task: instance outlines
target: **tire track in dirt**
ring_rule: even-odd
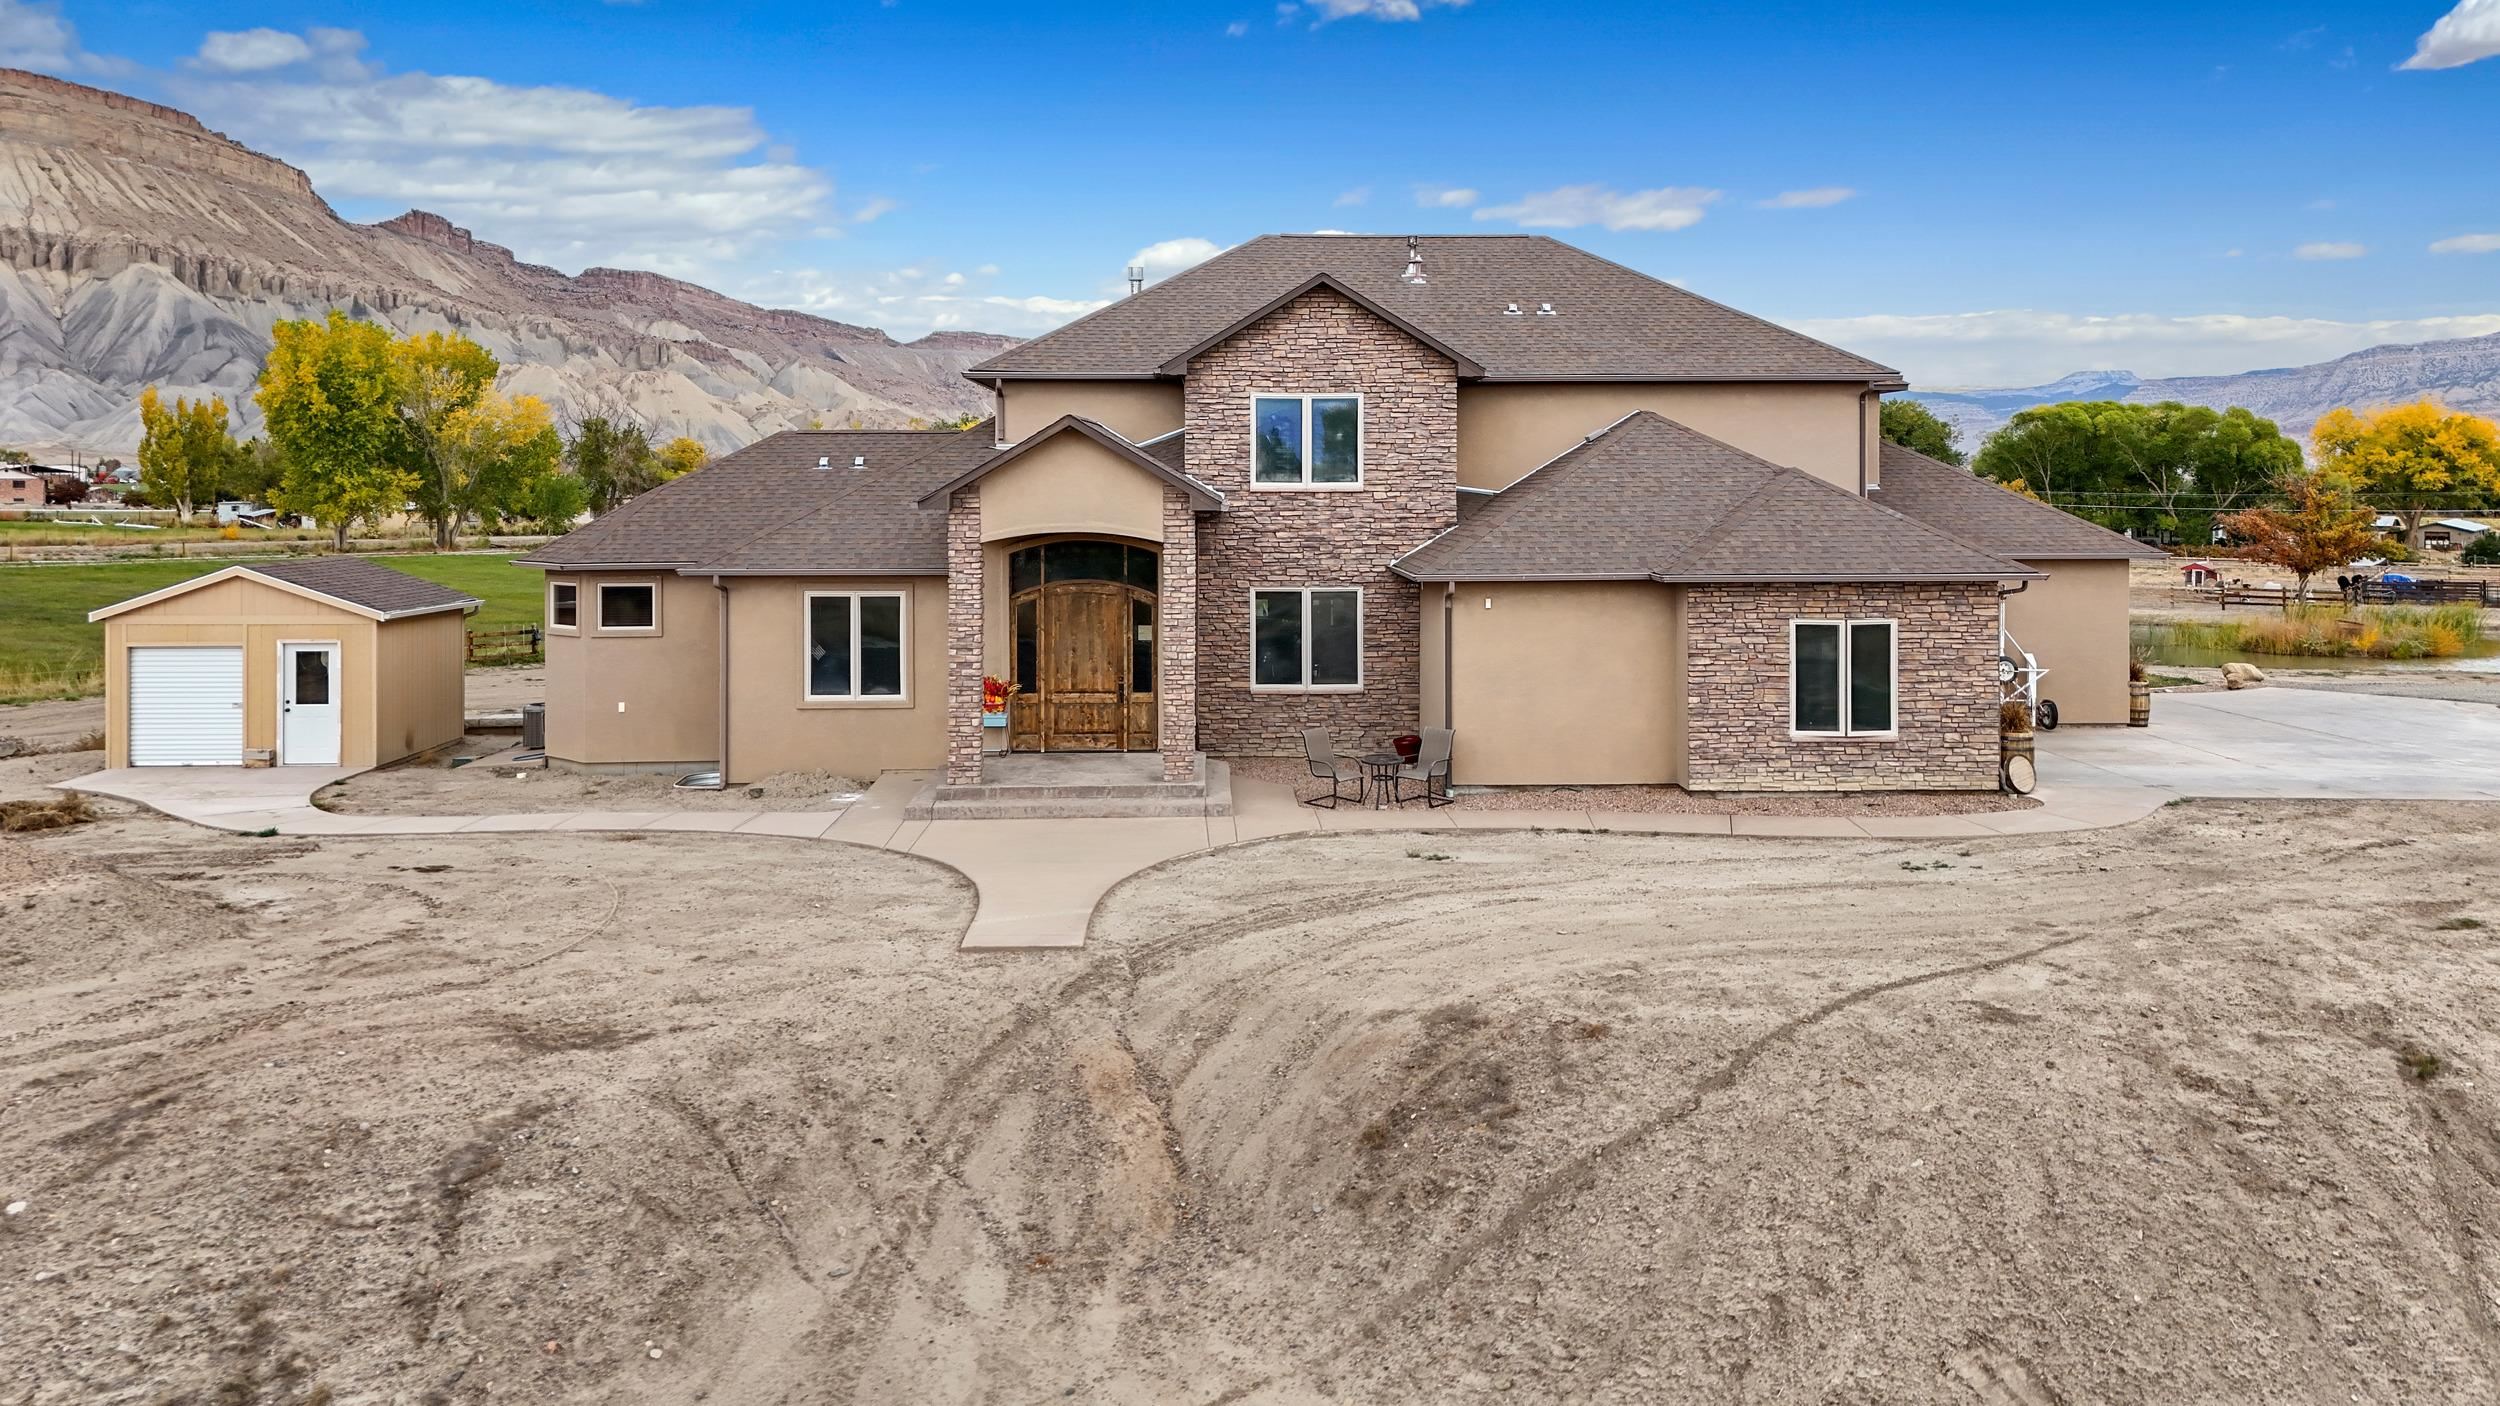
[[[2104,936],[2096,930],[2076,933],[2009,954],[1903,976],[1848,991],[1778,1025],[1744,1045],[1674,1104],[1573,1158],[1542,1177],[1495,1222],[1446,1252],[1421,1278],[1393,1294],[1341,1334],[1335,1342],[1288,1370],[1237,1387],[1210,1399],[1208,1406],[1230,1406],[1269,1386],[1333,1365],[1359,1344],[1375,1338],[1386,1325],[1445,1290],[1477,1259],[1522,1235],[1531,1220],[1555,1201],[1585,1187],[1612,1156],[1627,1146],[1676,1127],[1698,1113],[1711,1096],[1733,1087],[1768,1051],[1844,1011],[1891,994],[1929,984],[1997,972]],[[2111,921],[2110,930],[2121,932],[2163,910],[2152,907]]]

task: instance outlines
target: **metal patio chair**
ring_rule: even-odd
[[[1360,769],[1337,754],[1325,729],[1311,728],[1303,731],[1307,768],[1311,776],[1329,782],[1329,791],[1324,795],[1301,799],[1303,804],[1334,809],[1342,799],[1354,799],[1359,806],[1365,799],[1365,783]],[[1352,796],[1345,795],[1343,787],[1350,783],[1356,788]]]
[[[1420,745],[1415,761],[1399,769],[1392,780],[1392,798],[1399,806],[1414,798],[1406,794],[1403,787],[1408,783],[1419,783],[1421,788],[1418,796],[1426,802],[1428,808],[1438,808],[1452,804],[1449,782],[1455,732],[1445,728],[1426,728],[1421,733]]]

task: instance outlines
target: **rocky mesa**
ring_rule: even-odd
[[[18,70],[0,70],[0,442],[47,456],[132,454],[140,438],[135,398],[150,383],[173,395],[222,394],[250,434],[258,425],[248,397],[277,322],[342,310],[407,331],[454,329],[482,343],[504,363],[506,389],[540,395],[569,423],[596,414],[643,424],[655,437],[690,435],[721,451],[809,422],[881,428],[987,409],[987,396],[958,373],[1015,339],[954,331],[903,344],[878,329],[748,304],[657,273],[591,267],[575,275],[517,260],[510,251],[422,210],[369,226],[340,219],[300,170],[225,138],[182,111]]]

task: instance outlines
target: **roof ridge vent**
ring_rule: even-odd
[[[1418,236],[1408,236],[1407,242],[1406,266],[1400,280],[1412,286],[1423,286],[1428,282],[1421,255]]]

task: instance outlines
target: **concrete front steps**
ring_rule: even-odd
[[[1229,766],[1197,754],[1194,781],[1162,781],[1159,754],[997,754],[984,759],[984,780],[977,784],[948,784],[937,780],[923,786],[906,805],[905,820],[988,819],[1143,818],[1229,816],[1234,812]]]

